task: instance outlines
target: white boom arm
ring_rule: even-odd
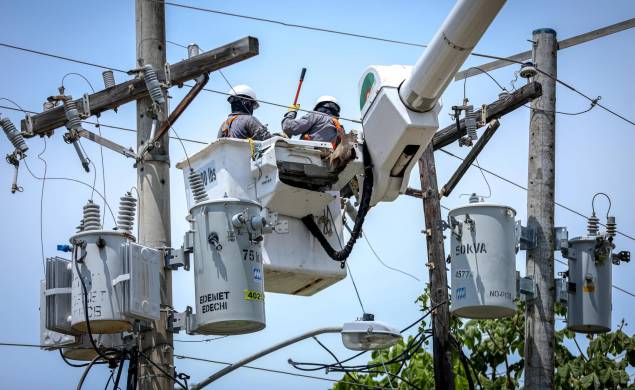
[[[382,201],[393,201],[407,186],[410,172],[438,128],[438,114],[441,108],[439,100],[450,81],[484,33],[504,4],[506,0],[459,0],[426,50],[414,67],[402,66],[370,66],[360,80],[360,106],[364,128],[365,144],[369,151],[374,168],[374,185],[371,205]]]

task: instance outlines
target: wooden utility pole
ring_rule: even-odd
[[[441,390],[454,389],[454,376],[452,366],[452,355],[449,334],[449,323],[450,319],[448,299],[448,287],[446,269],[443,232],[440,225],[441,215],[440,201],[433,148],[431,142],[419,160],[419,166],[425,222],[425,230],[427,249],[430,286],[430,299],[433,306],[444,302],[446,303],[437,307],[432,316],[433,342],[433,356],[435,380],[435,390]]]
[[[160,146],[152,149],[137,165],[139,200],[139,243],[158,248],[171,246],[169,152],[169,141],[167,133],[159,141]],[[166,63],[165,40],[165,6],[163,2],[154,0],[136,0],[136,57],[139,68],[150,63],[156,71],[162,69]],[[160,320],[154,323],[151,329],[142,331],[139,342],[139,349],[153,362],[169,375],[174,376],[173,351],[173,336],[167,330],[167,313],[162,309]],[[173,381],[142,356],[140,360],[138,375],[138,389],[143,390],[165,390],[174,388]],[[150,136],[154,113],[152,99],[148,96],[137,100],[137,148],[141,149]],[[161,267],[161,308],[172,308],[172,278],[171,271]],[[167,106],[161,107],[166,112]],[[157,129],[162,124],[157,123]]]
[[[527,300],[526,308],[525,347],[524,353],[525,363],[525,389],[554,389],[554,283],[554,199],[555,177],[555,125],[557,58],[558,45],[555,31],[551,29],[540,29],[533,32],[533,62],[540,72],[533,78],[542,85],[542,96],[531,103],[529,140],[527,219],[527,227],[534,230],[537,238],[537,246],[526,251],[526,274],[534,279],[536,286],[536,292],[533,299]]]

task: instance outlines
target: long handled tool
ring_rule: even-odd
[[[303,82],[306,72],[306,68],[302,68],[301,74],[300,77],[299,82],[295,96],[293,103],[293,106],[296,106],[298,101],[299,95]]]

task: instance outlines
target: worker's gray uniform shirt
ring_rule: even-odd
[[[255,140],[264,140],[270,138],[271,134],[268,132],[267,127],[260,122],[257,118],[252,115],[245,113],[233,113],[228,116],[228,119],[221,124],[217,137],[219,138],[228,137],[233,138],[244,139],[251,138]],[[227,124],[235,115],[236,117],[228,126]],[[225,129],[227,129],[227,133],[223,134]]]
[[[298,119],[291,117],[285,117],[282,121],[282,130],[289,136],[300,135],[302,139],[305,135],[309,136],[311,140],[325,142],[333,142],[337,139],[338,132],[333,120],[333,116],[323,113],[315,113],[311,112]]]

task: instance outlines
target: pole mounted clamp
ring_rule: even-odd
[[[522,300],[526,302],[534,300],[536,297],[536,283],[531,276],[520,277],[520,275],[517,271],[517,289],[518,293],[521,297]]]
[[[185,312],[170,311],[168,315],[167,324],[167,330],[171,333],[178,333],[182,330],[185,330],[190,335],[191,324],[193,317],[193,311],[191,306],[187,306]]]
[[[193,252],[194,248],[194,231],[189,231],[184,234],[183,245],[179,249],[169,248],[165,248],[164,252],[165,266],[164,264],[165,269],[173,270],[177,270],[181,267],[188,272],[190,269],[190,256]]]
[[[516,221],[515,230],[517,239],[521,250],[526,250],[535,249],[537,246],[537,237],[536,232],[534,228],[522,226],[520,219],[519,221]]]

